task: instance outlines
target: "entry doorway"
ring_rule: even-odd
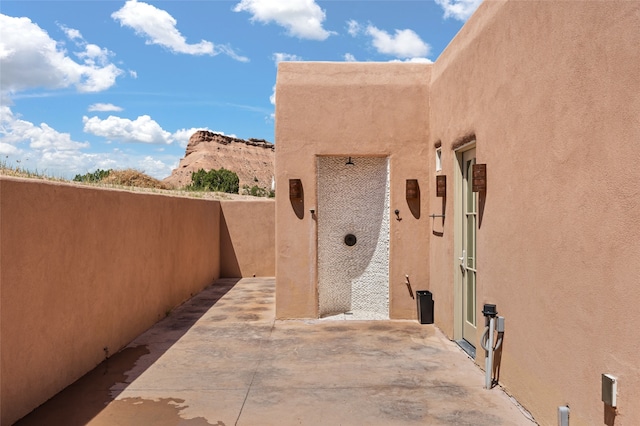
[[[478,205],[477,194],[472,190],[473,176],[473,166],[476,162],[476,151],[473,147],[457,153],[457,160],[458,170],[456,194],[456,218],[455,222],[456,236],[455,282],[456,292],[456,337],[463,348],[471,355],[475,355],[477,332],[476,258],[477,260],[476,240],[478,217]]]

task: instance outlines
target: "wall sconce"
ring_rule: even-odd
[[[418,180],[416,179],[407,179],[406,182],[406,198],[407,200],[411,200],[418,199],[419,197],[419,191]]]
[[[300,179],[289,179],[289,191],[290,199],[293,200],[297,200],[302,198],[302,184]]]
[[[472,192],[486,192],[486,184],[487,186],[486,177],[486,164],[476,164],[472,166],[472,172],[473,176],[472,181]]]
[[[437,197],[446,198],[446,175],[440,175],[436,176],[436,195]]]

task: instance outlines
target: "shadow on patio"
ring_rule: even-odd
[[[238,281],[220,280],[174,311],[170,315],[133,341],[130,345],[23,419],[18,425],[64,424],[119,425],[338,425],[529,425],[533,424],[499,388],[489,391],[483,390],[484,375],[464,353],[433,326],[419,324],[415,321],[341,321],[319,320],[276,321],[274,309],[275,279],[248,278]]]
[[[226,294],[227,294],[240,279],[221,279],[169,313],[169,315],[120,351],[112,355],[95,368],[16,423],[16,425],[87,425],[104,410],[132,383],[160,358],[196,324],[198,320]],[[169,405],[152,401],[143,408],[154,406],[159,413],[163,413],[164,421],[178,420],[177,411]]]

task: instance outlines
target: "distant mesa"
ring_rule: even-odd
[[[192,172],[196,172],[200,169],[208,170],[225,168],[236,173],[239,177],[241,192],[244,185],[251,187],[256,186],[268,190],[272,189],[272,184],[275,173],[274,169],[275,159],[275,145],[263,139],[251,138],[247,140],[232,137],[208,131],[201,130],[195,132],[189,139],[184,158],[180,160],[178,167],[172,171],[171,175],[164,179],[163,183],[172,188],[181,188],[190,184]]]

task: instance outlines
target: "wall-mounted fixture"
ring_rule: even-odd
[[[419,189],[418,180],[416,179],[407,179],[406,182],[406,199],[409,200],[413,200],[418,199],[420,194]]]
[[[473,192],[486,192],[487,185],[486,172],[486,164],[474,164],[472,171],[473,174],[472,187]]]
[[[436,195],[437,197],[446,198],[446,175],[440,175],[436,176]]]
[[[607,405],[613,407],[617,407],[617,379],[613,376],[609,374],[602,374],[602,401]]]
[[[302,199],[302,184],[300,179],[289,179],[289,191],[290,199],[293,200],[297,200]]]
[[[348,160],[345,164],[345,165],[352,166],[355,164],[353,162],[351,156],[350,157],[349,155]]]
[[[347,234],[344,238],[344,243],[348,246],[353,246],[356,244],[357,240],[356,236],[352,234]]]
[[[399,221],[403,220],[402,219],[400,216],[400,212],[397,208],[394,212],[396,216],[396,220]]]
[[[569,419],[570,411],[569,406],[559,406],[558,409],[558,426],[569,426]]]

